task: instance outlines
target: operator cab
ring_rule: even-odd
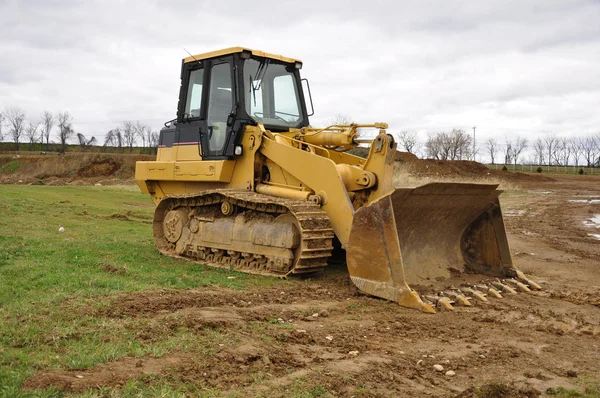
[[[177,118],[161,130],[159,148],[187,145],[197,145],[199,154],[203,160],[232,159],[237,155],[236,148],[240,144],[245,125],[255,125],[262,123],[267,130],[278,132],[287,131],[291,128],[301,128],[309,125],[299,71],[302,65],[301,61],[285,57],[239,47],[227,49],[188,57],[183,60]]]

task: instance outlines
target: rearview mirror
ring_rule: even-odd
[[[313,116],[314,114],[314,110],[310,88],[308,80],[306,78],[302,78],[304,79],[301,79],[303,91],[304,92],[305,102],[307,97],[309,99],[310,107],[310,113],[306,116]],[[308,108],[307,111],[308,113]]]

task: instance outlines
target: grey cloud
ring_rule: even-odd
[[[124,119],[145,120],[157,128],[174,115],[179,85],[179,69],[184,47],[194,54],[238,44],[300,58],[305,62],[303,74],[310,79],[317,114],[312,119],[313,125],[322,124],[339,112],[361,122],[388,121],[392,129],[414,128],[423,132],[482,123],[482,134],[512,134],[525,128],[534,133],[554,129],[585,130],[600,125],[595,102],[600,95],[600,24],[600,4],[596,1],[399,1],[306,1],[289,4],[275,0],[250,2],[242,1],[194,2],[188,0],[160,1],[80,1],[0,1],[0,108],[12,104],[23,106],[33,118],[44,110],[69,109],[74,116],[74,127],[85,134],[101,135]]]

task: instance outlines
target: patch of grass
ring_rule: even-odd
[[[17,171],[21,167],[23,163],[15,160],[13,160],[0,166],[0,174],[11,174]]]
[[[0,280],[3,287],[0,292],[0,396],[28,396],[21,388],[24,381],[41,370],[52,369],[87,368],[126,356],[161,356],[174,350],[203,353],[220,342],[227,342],[229,337],[219,329],[193,330],[181,326],[171,331],[156,320],[145,318],[126,318],[118,319],[96,315],[111,302],[110,296],[125,292],[159,289],[183,289],[217,286],[239,289],[290,283],[279,279],[235,273],[236,279],[228,279],[232,272],[163,256],[154,247],[150,222],[154,208],[150,199],[131,186],[103,187],[2,186],[0,191]],[[178,395],[179,387],[167,385],[160,380],[144,384],[143,393],[136,390],[137,382],[127,386],[117,395],[124,396]],[[109,217],[131,211],[130,221]],[[56,390],[39,392],[39,396],[62,396]],[[112,389],[97,395],[97,391],[89,396],[114,396]]]
[[[353,302],[348,304],[348,309],[351,310],[357,310],[364,307],[364,304],[359,302]]]
[[[295,398],[315,398],[320,397],[331,396],[328,391],[326,387],[320,384],[312,385],[310,381],[308,381],[306,377],[300,376],[295,379],[289,386],[285,386],[285,391],[287,396]]]
[[[492,382],[480,387],[476,391],[477,397],[484,398],[498,398],[507,396],[511,391],[510,387],[503,383],[499,382]]]
[[[264,334],[260,336],[261,340],[265,343],[269,344],[273,344],[273,340],[272,338]]]
[[[295,326],[293,324],[287,323],[278,323],[277,326],[277,328],[282,329],[294,329]]]
[[[569,389],[562,387],[552,388],[546,389],[546,394],[559,398],[593,398],[600,397],[600,380],[584,375],[577,378],[576,384],[583,388],[583,392],[573,389]]]
[[[550,388],[546,390],[546,393],[551,396],[554,396],[560,398],[582,398],[587,396],[588,395],[584,395],[578,391],[571,389],[567,389],[563,387],[559,387],[557,388]]]

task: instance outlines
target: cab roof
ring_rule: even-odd
[[[188,63],[200,60],[206,59],[247,51],[258,57],[263,57],[281,61],[288,63],[301,62],[300,60],[283,56],[281,55],[268,53],[258,50],[253,50],[248,48],[242,47],[232,47],[223,49],[191,56],[184,58],[183,62]]]

